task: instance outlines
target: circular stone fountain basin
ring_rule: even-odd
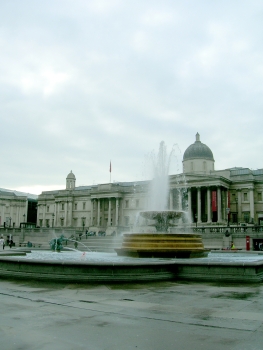
[[[200,280],[218,282],[228,282],[249,283],[262,282],[263,278],[263,255],[259,254],[231,252],[209,253],[207,257],[190,259],[133,258],[118,256],[113,253],[69,252],[32,251],[24,256],[0,256],[0,278],[6,278],[43,280],[45,281],[77,283],[123,282],[173,280]]]

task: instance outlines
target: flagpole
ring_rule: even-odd
[[[110,170],[109,168],[110,174],[110,184],[111,182],[111,172],[112,168],[111,165],[111,160],[110,162]]]

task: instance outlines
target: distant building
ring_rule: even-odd
[[[220,225],[245,223],[250,224],[263,224],[263,169],[253,170],[246,168],[233,168],[221,170],[214,170],[215,160],[211,149],[200,141],[200,135],[197,133],[195,142],[186,149],[183,156],[183,173],[169,176],[170,188],[168,204],[168,209],[182,209],[189,213],[189,223],[193,225]],[[108,234],[117,233],[131,228],[136,219],[137,213],[145,208],[148,199],[147,190],[150,183],[146,181],[113,183],[76,187],[76,178],[71,170],[66,179],[66,190],[48,191],[42,192],[38,199],[38,211],[37,224],[41,227],[70,227],[85,230],[104,231]]]
[[[19,228],[21,223],[28,222],[36,224],[37,216],[37,197],[36,195],[5,189],[0,189],[0,227],[13,228]]]

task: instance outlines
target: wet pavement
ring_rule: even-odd
[[[236,350],[247,349],[251,350],[262,349],[263,345],[263,284],[238,285],[207,283],[175,282],[165,282],[121,284],[71,284],[0,280],[0,349],[11,350],[56,349],[127,350],[133,349],[142,350],[166,350],[175,349],[216,350],[227,349]]]

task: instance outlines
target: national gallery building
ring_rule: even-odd
[[[188,221],[192,226],[233,225],[244,223],[258,225],[263,224],[263,169],[253,170],[246,168],[233,168],[222,170],[214,170],[215,159],[210,148],[200,141],[200,136],[197,132],[195,142],[186,149],[183,156],[183,174],[170,175],[169,180],[170,187],[167,209],[180,209],[188,212]],[[139,211],[147,207],[149,182],[145,181],[135,182],[120,182],[87,186],[76,186],[76,177],[71,171],[66,178],[66,188],[62,190],[42,192],[38,198],[37,225],[41,227],[56,227],[75,228],[92,231],[102,231],[108,234],[131,230]]]

